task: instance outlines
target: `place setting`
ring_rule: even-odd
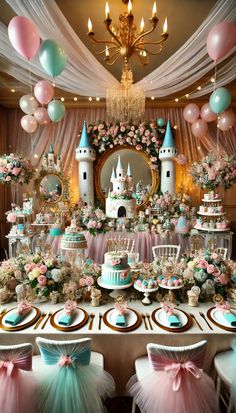
[[[236,308],[231,306],[227,301],[223,301],[219,303],[214,304],[216,305],[215,306],[210,308],[207,312],[207,316],[210,321],[215,325],[220,328],[224,330],[229,331],[236,333]]]
[[[169,301],[164,301],[161,306],[153,311],[151,316],[153,321],[157,326],[166,331],[171,332],[178,333],[186,331],[192,326],[192,320],[191,316],[184,311],[179,309],[175,307],[173,303]]]
[[[39,309],[26,301],[23,301],[18,304],[18,306],[6,311],[2,311],[0,317],[0,329],[10,332],[19,331],[27,328],[35,324],[41,317],[41,313]]]
[[[142,317],[135,309],[129,308],[127,303],[123,297],[118,297],[115,303],[114,307],[106,311],[103,316],[103,321],[105,325],[115,331],[122,332],[128,332],[132,331],[136,329],[141,325],[142,321]]]
[[[65,303],[63,308],[53,313],[50,318],[50,322],[53,327],[58,330],[66,332],[78,330],[86,324],[89,318],[89,314],[83,309],[77,306],[76,302],[72,300],[69,300]],[[90,329],[92,329],[92,324],[90,324]],[[93,320],[94,316],[90,319]]]

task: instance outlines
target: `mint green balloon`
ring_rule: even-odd
[[[66,54],[64,50],[57,42],[53,40],[48,39],[42,42],[39,52],[39,59],[42,66],[45,72],[53,77],[55,77],[59,75],[64,70],[67,60],[67,58]]]
[[[223,112],[230,106],[231,102],[231,95],[229,91],[224,87],[219,87],[221,88],[218,88],[212,93],[210,97],[209,104],[211,111],[217,114],[219,114]]]
[[[64,116],[65,112],[65,108],[64,104],[60,101],[56,100],[52,100],[48,105],[47,111],[48,113],[49,118],[54,122],[59,122]]]

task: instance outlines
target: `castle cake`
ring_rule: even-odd
[[[127,285],[131,283],[131,278],[130,267],[128,264],[128,255],[124,252],[113,251],[105,253],[104,258],[104,263],[102,266],[101,280],[103,284],[111,286],[123,286]]]
[[[202,200],[202,206],[201,204],[197,213],[198,215],[194,228],[201,231],[213,231],[217,232],[224,231],[228,231],[229,229],[228,224],[229,226],[229,221],[225,218],[225,214],[223,211],[223,207],[221,204],[221,200],[218,195],[212,191],[204,194],[204,198]]]
[[[65,229],[65,233],[63,235],[61,239],[61,243],[60,245],[61,249],[66,250],[84,249],[87,248],[87,242],[84,235],[78,231],[77,224],[76,226],[76,221],[72,219],[71,221],[71,225]]]
[[[116,173],[113,167],[111,178],[111,181],[113,185],[113,189],[111,193],[110,190],[106,199],[106,213],[107,217],[112,218],[116,218],[123,217],[132,218],[136,216],[136,200],[133,196],[132,190],[133,188],[133,182],[130,165],[129,163],[126,175],[121,162],[120,156],[119,155],[117,164]]]

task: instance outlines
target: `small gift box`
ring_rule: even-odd
[[[75,311],[76,307],[77,309],[77,304],[75,301],[69,300],[65,303],[64,308],[64,310],[58,321],[59,325],[68,326],[69,326],[72,324]]]
[[[127,309],[127,303],[121,303],[117,302],[116,304],[115,302],[115,308],[118,314],[117,313],[116,320],[116,325],[119,326],[123,326],[121,327],[127,326],[127,322],[125,314]]]
[[[8,315],[5,319],[5,323],[10,325],[15,326],[20,323],[31,310],[31,304],[25,301],[24,301],[20,303],[19,303],[18,307],[16,311]]]

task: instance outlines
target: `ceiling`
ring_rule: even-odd
[[[146,67],[142,67],[138,60],[131,60],[131,65],[133,70],[135,83],[154,70],[180,48],[197,29],[204,20],[217,0],[157,0],[157,15],[159,19],[158,28],[147,38],[151,40],[157,40],[162,32],[162,26],[165,18],[167,15],[169,37],[165,44],[162,52],[156,56],[151,56],[150,62]],[[93,29],[97,38],[102,39],[108,39],[103,21],[105,17],[105,0],[56,0],[57,4],[68,21],[76,33],[91,52],[95,54],[97,50],[87,36],[87,25],[88,17],[90,17],[93,23]],[[9,64],[0,55],[0,105],[10,108],[19,106],[19,99],[23,94],[28,93],[28,86],[23,85],[17,80],[6,74],[1,68]],[[148,27],[148,20],[151,16],[152,12],[153,0],[133,0],[133,13],[138,27],[142,17],[144,17],[146,27]],[[104,102],[88,102],[88,98],[82,97],[78,97],[78,101],[74,103],[72,94],[56,89],[56,97],[64,96],[66,106],[75,107],[91,105],[104,105]],[[109,0],[110,14],[114,24],[118,21],[119,14],[123,11],[125,11],[127,6],[120,0]],[[7,26],[15,13],[4,0],[0,0],[0,20]],[[157,105],[162,106],[169,105],[172,101],[172,107],[176,96],[181,96],[192,91],[189,89],[181,92],[175,96],[170,96],[147,102],[150,105]],[[103,61],[103,57],[97,56],[101,63],[120,81],[122,66],[122,61],[120,58],[114,65],[109,66]],[[211,73],[208,76],[192,86],[192,90],[203,83],[208,80]],[[230,86],[233,97],[236,97],[236,85],[234,81]],[[198,100],[206,101],[207,96]],[[178,105],[184,105],[182,100]],[[9,90],[14,89],[14,93]]]

